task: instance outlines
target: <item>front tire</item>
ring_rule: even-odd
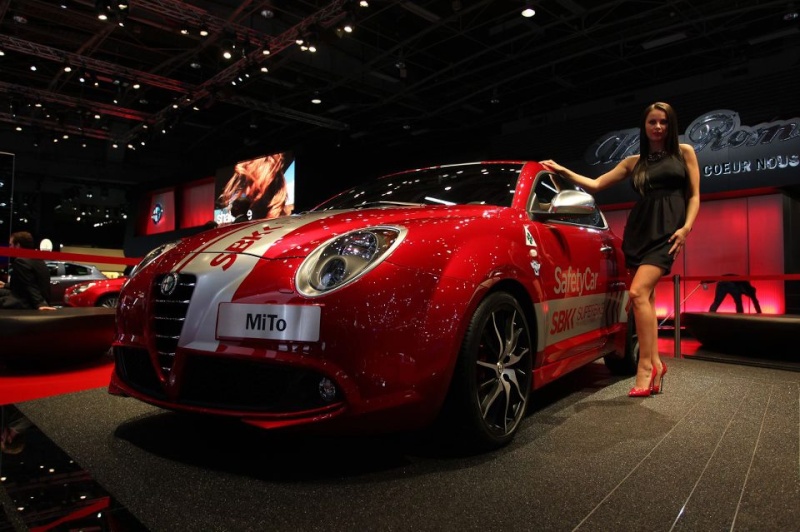
[[[471,443],[481,449],[493,449],[507,444],[512,440],[526,412],[532,386],[532,371],[533,349],[530,330],[524,312],[515,298],[506,292],[497,292],[490,295],[482,301],[471,318],[462,345],[452,381],[449,400],[452,414],[458,426]]]
[[[118,294],[109,294],[111,295],[106,295],[97,300],[96,306],[99,307],[112,308],[116,308],[118,300]]]

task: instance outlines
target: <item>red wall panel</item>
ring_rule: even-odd
[[[782,197],[776,194],[771,195],[710,201],[704,201],[683,252],[678,256],[670,274],[659,283],[656,292],[656,310],[660,320],[673,316],[674,300],[673,275],[693,277],[715,277],[730,273],[742,276],[778,275],[783,273]],[[683,302],[682,312],[707,312],[713,300],[716,283],[703,283],[698,280],[681,282],[680,298]],[[784,288],[782,281],[752,281],[763,312],[781,314],[785,312]],[[617,235],[622,236],[629,209],[605,212],[610,227]],[[732,298],[727,297],[719,308],[718,312],[736,312]],[[745,312],[756,312],[749,299],[743,298]]]
[[[199,227],[214,219],[215,182],[213,176],[206,179],[187,184],[181,188],[180,228]]]

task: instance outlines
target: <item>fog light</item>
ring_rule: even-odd
[[[330,379],[326,378],[322,378],[320,382],[318,387],[320,396],[323,401],[330,402],[335,399],[337,394],[337,390],[335,385]]]

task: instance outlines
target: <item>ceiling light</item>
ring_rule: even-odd
[[[641,46],[643,49],[647,50],[682,40],[686,39],[687,35],[682,32],[676,32],[678,33],[671,34],[655,39],[648,41],[643,42]]]
[[[205,37],[206,37],[209,35],[209,31],[208,30],[204,25],[199,31],[200,36]]]
[[[521,12],[521,15],[526,18],[530,18],[534,16],[535,14],[535,10],[532,6],[528,5],[526,5]]]
[[[369,2],[366,0],[360,0],[359,5],[359,6],[364,8],[369,7]]]

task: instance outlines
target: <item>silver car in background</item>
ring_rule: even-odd
[[[63,299],[65,290],[70,286],[87,281],[107,279],[107,276],[102,273],[97,267],[93,265],[61,261],[46,261],[50,274],[51,296],[51,305],[64,305]]]

